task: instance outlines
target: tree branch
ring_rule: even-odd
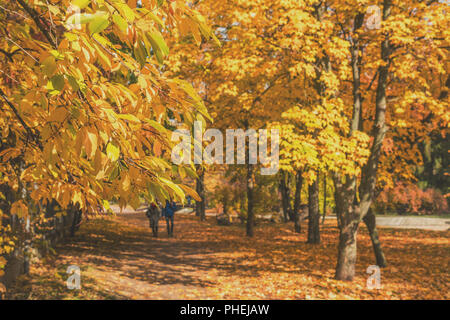
[[[10,108],[12,110],[16,117],[25,129],[27,133],[35,142],[42,151],[43,147],[38,137],[32,130],[25,122],[20,115],[18,111],[6,95],[2,90],[0,87],[0,95]]]
[[[23,0],[15,0],[30,16],[34,21],[37,26],[47,39],[49,42],[53,47],[55,50],[57,47],[57,45],[55,41],[45,25],[44,25],[39,16],[38,12],[33,8],[29,7],[27,3]]]

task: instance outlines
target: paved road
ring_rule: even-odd
[[[377,216],[376,220],[378,227],[384,227],[404,229],[417,229],[437,231],[446,231],[450,229],[450,219],[438,218],[417,217],[413,216],[399,217],[390,217]],[[336,216],[328,216],[327,219],[336,219]],[[214,214],[209,214],[216,216],[215,212]],[[266,216],[266,218],[270,218],[270,216]]]
[[[437,218],[415,217],[382,217],[380,215],[377,219],[377,225],[385,227],[404,228],[421,229],[426,230],[445,231],[450,228],[450,219]]]
[[[377,216],[376,220],[378,228],[379,227],[399,228],[404,229],[417,229],[439,231],[447,231],[450,227],[450,219],[438,218],[431,218],[410,216],[402,217],[396,217],[390,216],[386,217],[382,216]],[[326,219],[336,219],[336,216],[330,216]]]
[[[377,226],[382,227],[396,228],[407,229],[420,229],[424,230],[445,231],[450,228],[450,219],[440,218],[431,218],[423,217],[407,216],[403,217],[387,216],[377,216]],[[180,214],[193,214],[192,209],[186,208],[176,213]],[[131,208],[127,207],[124,211],[124,213],[130,213],[135,211]],[[206,215],[209,216],[216,216],[216,213],[212,212],[207,212]],[[336,216],[327,216],[327,219],[336,219]],[[121,211],[115,207],[112,209],[117,212]],[[145,211],[144,207],[137,210],[140,211]]]

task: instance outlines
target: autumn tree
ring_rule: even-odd
[[[295,81],[291,80],[282,60],[290,57],[283,55],[281,49],[274,45],[266,35],[277,21],[277,17],[269,17],[265,14],[270,10],[271,2],[266,3],[225,1],[221,2],[211,1],[195,2],[195,7],[209,19],[222,44],[222,48],[215,48],[210,45],[205,45],[202,54],[193,53],[192,48],[195,38],[187,38],[177,46],[177,57],[172,57],[173,61],[171,68],[175,74],[189,77],[202,94],[210,112],[215,121],[214,126],[221,129],[241,128],[245,130],[264,128],[269,120],[279,115],[281,110],[287,108],[285,101],[293,99],[300,91],[295,91]],[[247,232],[248,236],[253,236],[254,209],[255,165],[247,163],[247,172],[246,176],[247,184]],[[182,67],[177,67],[176,59]],[[189,67],[185,62],[192,63]]]
[[[300,168],[311,186],[311,215],[315,217],[317,188],[314,183],[319,171],[333,177],[335,188],[335,199],[340,231],[337,278],[348,280],[353,279],[356,256],[356,237],[359,223],[364,220],[369,229],[379,266],[385,264],[380,248],[374,217],[370,209],[374,199],[377,179],[393,182],[394,176],[388,174],[388,163],[395,154],[389,154],[391,142],[402,139],[414,131],[421,140],[431,128],[448,121],[445,111],[447,100],[437,100],[441,93],[434,79],[442,77],[448,68],[445,64],[447,33],[445,14],[448,5],[435,1],[411,1],[406,3],[386,0],[382,3],[367,1],[288,1],[204,2],[195,4],[199,10],[209,15],[217,33],[224,44],[223,50],[206,49],[203,56],[193,57],[190,42],[183,43],[182,59],[190,61],[205,78],[195,77],[198,84],[207,84],[207,103],[219,125],[249,127],[280,126],[282,133],[282,160],[292,174]],[[248,166],[248,194],[252,199],[253,166]],[[425,115],[417,122],[417,114]],[[179,68],[180,74],[188,74]],[[394,167],[402,168],[400,163]]]
[[[169,162],[171,146],[169,120],[173,118],[190,125],[198,114],[208,115],[204,106],[190,84],[180,79],[166,77],[162,65],[170,50],[164,39],[169,32],[181,27],[208,37],[208,28],[203,17],[183,1],[130,0],[94,0],[54,1],[17,0],[13,1],[0,1],[0,18],[2,22],[0,45],[1,150],[0,156],[2,220],[32,217],[32,226],[49,205],[56,202],[62,213],[75,207],[85,213],[93,213],[109,209],[109,200],[117,201],[121,207],[130,204],[137,209],[142,194],[149,201],[184,198],[185,192],[196,197],[196,192],[186,186],[173,182],[173,177],[187,171],[181,166],[175,166]]]
[[[287,131],[282,135],[285,139],[283,155],[288,164],[313,162],[325,167],[334,175],[336,207],[341,234],[339,256],[336,276],[340,279],[352,280],[356,255],[356,234],[360,221],[364,220],[369,229],[378,265],[384,266],[385,262],[378,239],[374,216],[370,209],[373,201],[379,163],[390,149],[382,146],[387,129],[386,118],[396,127],[395,134],[405,136],[408,132],[398,127],[417,128],[419,136],[424,137],[424,124],[415,112],[404,114],[406,108],[421,108],[425,114],[432,113],[436,124],[445,119],[444,109],[437,102],[438,94],[426,90],[431,84],[430,74],[438,75],[445,73],[445,66],[442,61],[445,56],[445,37],[442,26],[445,5],[434,2],[414,4],[392,8],[391,2],[385,0],[380,15],[380,28],[372,27],[374,17],[366,14],[371,3],[360,1],[335,2],[313,1],[293,6],[291,17],[301,17],[302,21],[309,19],[308,30],[300,29],[297,33],[299,37],[286,42],[291,46],[282,49],[301,52],[305,59],[298,62],[298,70],[303,71],[304,87],[310,98],[301,100],[298,107],[283,114],[288,124],[282,124]],[[289,21],[277,29],[281,34],[285,29],[298,30],[303,24]],[[386,117],[388,97],[396,110]],[[416,26],[428,20],[426,31],[416,32]],[[431,56],[425,67],[421,65],[424,52]],[[306,145],[311,151],[303,160],[298,156],[305,152]],[[311,124],[317,125],[319,130],[315,133]],[[404,68],[411,68],[414,72],[409,74]],[[404,25],[398,25],[401,19],[405,19]],[[366,148],[369,136],[371,147]],[[309,133],[307,141],[301,139]],[[320,126],[321,121],[329,124]],[[413,81],[420,78],[424,81]]]
[[[402,106],[426,108],[439,118],[445,115],[445,104],[439,103],[436,95],[429,91],[430,80],[428,75],[433,74],[439,75],[446,71],[442,61],[446,55],[444,45],[447,37],[444,25],[449,23],[444,14],[448,5],[433,1],[425,2],[421,1],[401,2],[385,0],[380,8],[380,24],[378,29],[365,26],[367,8],[356,2],[336,3],[334,15],[342,31],[340,35],[350,42],[350,51],[352,70],[352,85],[353,109],[349,117],[351,127],[350,136],[359,131],[367,132],[371,138],[370,154],[367,163],[362,167],[360,180],[351,175],[335,175],[336,208],[340,225],[339,251],[336,278],[343,280],[352,280],[355,272],[356,250],[356,236],[359,224],[369,214],[374,196],[383,143],[390,127],[394,128],[400,124],[405,125],[406,121],[397,116]],[[367,92],[362,90],[362,83],[367,88]],[[430,57],[425,62],[424,56]]]

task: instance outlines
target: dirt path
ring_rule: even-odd
[[[173,238],[167,238],[164,222],[160,222],[161,238],[152,238],[144,212],[126,212],[114,218],[94,219],[84,224],[75,238],[55,248],[59,255],[49,263],[33,267],[31,277],[24,282],[28,284],[28,288],[18,287],[16,297],[48,299],[285,299],[391,299],[424,298],[449,299],[450,238],[448,232],[384,229],[380,231],[381,239],[389,264],[387,268],[382,270],[382,290],[370,290],[366,288],[366,268],[374,262],[370,240],[364,228],[359,232],[357,274],[354,283],[333,280],[335,264],[337,232],[334,220],[328,220],[322,228],[322,244],[314,246],[306,244],[306,224],[301,235],[293,233],[291,224],[266,224],[256,227],[256,237],[252,239],[245,238],[243,226],[219,227],[212,216],[202,223],[195,216],[177,215],[175,222],[175,234]],[[69,291],[66,286],[68,265],[78,265],[81,269],[82,290]]]
[[[95,268],[88,268],[84,274],[88,277],[95,278],[99,286],[106,288],[119,298],[156,299],[206,299],[207,295],[204,288],[212,283],[208,278],[214,271],[214,267],[204,260],[212,252],[200,241],[187,241],[183,239],[190,235],[189,231],[195,222],[183,220],[183,234],[179,234],[180,224],[176,225],[175,235],[172,239],[167,237],[164,220],[160,220],[160,232],[158,238],[153,238],[148,227],[148,222],[142,212],[118,215],[117,222],[133,228],[124,228],[120,242],[108,238],[108,233],[101,236],[102,241],[111,242],[111,246],[100,248],[100,255],[88,256],[86,262],[95,264]],[[198,271],[204,268],[212,269],[204,276]]]

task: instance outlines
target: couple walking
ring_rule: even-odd
[[[166,205],[161,209],[162,217],[165,217],[167,226],[167,231],[169,237],[173,236],[174,218],[174,214],[177,209],[176,203],[174,201],[170,201],[166,200]],[[160,209],[156,203],[151,203],[150,207],[147,209],[146,216],[148,217],[153,234],[154,237],[157,237],[158,233],[158,225],[160,217]]]

